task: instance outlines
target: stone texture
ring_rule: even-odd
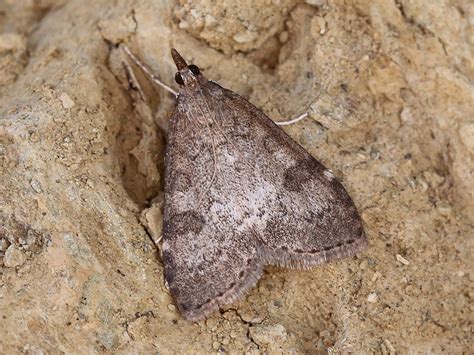
[[[473,68],[472,3],[463,0],[327,1],[318,7],[296,1],[236,1],[226,7],[219,2],[121,0],[112,5],[107,1],[0,1],[0,236],[2,244],[24,254],[24,262],[15,267],[4,266],[6,253],[0,250],[0,315],[0,353],[112,352],[117,353],[263,352],[276,351],[313,352],[321,351],[373,353],[388,352],[472,353],[470,328],[473,287],[472,238],[474,195],[472,132]],[[269,268],[256,288],[246,298],[197,326],[184,320],[177,313],[163,281],[161,259],[148,234],[160,231],[159,209],[146,210],[162,190],[164,131],[173,101],[165,92],[150,85],[140,72],[148,105],[133,105],[121,62],[120,43],[125,43],[166,82],[173,85],[174,70],[168,50],[174,46],[203,69],[206,75],[246,97],[276,120],[293,117],[311,108],[311,118],[284,129],[341,178],[363,215],[370,245],[361,256],[305,272]],[[252,339],[250,328],[270,329],[280,324],[288,336],[264,336],[274,343]],[[377,294],[377,302],[366,302],[369,294]],[[400,254],[409,264],[396,260]]]
[[[4,266],[11,268],[12,268],[23,265],[26,259],[24,254],[14,245],[10,245],[6,251],[5,254],[3,262]]]

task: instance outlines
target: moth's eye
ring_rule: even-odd
[[[192,64],[188,66],[190,67],[189,68],[191,72],[195,75],[199,75],[200,74],[200,70],[196,65]]]
[[[184,81],[180,73],[178,71],[175,75],[175,79],[176,83],[180,85],[184,85]]]

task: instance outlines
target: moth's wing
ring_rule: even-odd
[[[251,207],[247,212],[254,215],[255,219],[253,229],[259,240],[259,257],[267,264],[302,268],[306,268],[339,258],[353,255],[365,247],[367,242],[360,216],[352,200],[342,185],[334,175],[292,139],[268,117],[246,100],[231,91],[223,89],[223,97],[216,101],[222,116],[232,124],[225,133],[232,144],[228,146],[234,155],[234,160],[238,159],[247,162],[240,176],[233,174],[229,166],[226,171],[230,173],[222,180],[230,191],[239,191],[239,186],[243,186],[241,203],[252,207],[258,200],[261,208],[253,211]],[[256,195],[247,191],[257,191],[262,187],[266,194]],[[236,113],[235,107],[241,108]]]
[[[366,243],[361,221],[353,202],[335,177],[253,105],[234,93],[209,82],[198,97],[178,102],[178,109],[170,123],[166,161],[163,258],[165,263],[165,276],[179,308],[188,319],[200,320],[223,304],[230,303],[255,284],[265,264],[299,267],[308,267],[336,258],[353,254],[362,248]]]
[[[218,197],[215,201],[219,204],[211,206],[207,196],[202,195],[211,183],[214,165],[212,143],[209,143],[209,132],[199,130],[184,113],[176,111],[170,121],[166,159],[165,195],[163,239],[163,260],[165,268],[165,279],[172,295],[181,313],[188,319],[194,321],[202,320],[221,306],[232,302],[242,295],[257,282],[263,270],[263,261],[259,259],[258,245],[255,238],[248,231],[234,227],[235,223],[232,217],[234,207],[226,205],[225,193],[219,196],[220,185],[211,187],[214,196]],[[194,121],[200,119],[193,116]]]

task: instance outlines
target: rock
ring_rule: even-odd
[[[255,325],[249,328],[250,335],[255,342],[261,346],[268,346],[272,344],[277,344],[283,342],[287,339],[288,335],[286,330],[284,326],[280,324],[276,324],[274,325]]]
[[[115,348],[118,344],[119,338],[114,332],[106,331],[107,332],[99,333],[98,335],[98,339],[103,346],[107,349],[110,350]]]
[[[5,33],[0,35],[0,54],[2,54],[8,52],[19,50],[19,49],[23,51],[26,47],[25,38],[22,36],[16,33]]]
[[[258,34],[253,33],[247,30],[245,30],[234,35],[233,38],[236,42],[241,43],[245,43],[250,42],[257,38]]]
[[[473,156],[474,154],[474,123],[466,123],[459,129],[459,133],[461,138],[461,140],[464,145]]]
[[[369,303],[373,303],[377,302],[377,298],[378,298],[377,294],[375,292],[368,294],[367,300]]]
[[[411,263],[408,260],[401,255],[400,254],[396,254],[396,258],[398,261],[404,265],[408,266]]]
[[[474,16],[474,8],[463,1],[438,0],[328,2],[283,0],[221,2],[206,0],[150,1],[85,2],[80,0],[4,1],[0,7],[0,237],[0,296],[2,329],[0,339],[2,352],[85,353],[119,352],[124,353],[207,353],[211,351],[248,352],[319,353],[333,345],[335,353],[408,352],[412,349],[434,353],[467,353],[471,352],[470,313],[458,311],[469,304],[474,273],[469,272],[474,199],[472,169],[474,156],[472,88],[472,30],[469,22]],[[310,118],[282,128],[339,178],[362,213],[370,246],[360,255],[306,271],[266,268],[260,283],[244,297],[211,316],[216,322],[188,322],[172,306],[171,292],[164,287],[163,262],[148,238],[161,236],[162,220],[159,195],[163,193],[165,131],[176,99],[151,83],[137,67],[134,71],[143,88],[144,100],[129,85],[124,68],[122,44],[127,44],[160,79],[176,89],[170,46],[176,46],[188,60],[200,66],[206,76],[241,95],[281,120],[309,111]],[[128,335],[125,324],[149,309],[156,315],[133,323]],[[413,324],[423,324],[412,332]],[[295,165],[288,172],[298,173]]]
[[[44,355],[45,353],[43,349],[37,346],[28,344],[23,347],[23,350],[26,355]]]
[[[9,241],[5,238],[0,238],[0,250],[1,252],[6,251],[9,245],[10,245]]]
[[[69,109],[75,106],[75,103],[71,98],[66,92],[64,92],[59,95],[59,98],[64,109]]]
[[[26,260],[26,258],[22,251],[19,250],[16,245],[12,244],[8,248],[5,253],[4,260],[4,265],[11,268],[23,265]]]
[[[306,3],[313,6],[319,7],[325,4],[326,0],[305,0]]]
[[[162,217],[163,200],[161,199],[158,201],[154,201],[151,207],[147,208],[142,211],[140,215],[140,219],[141,223],[145,226],[152,237],[156,245],[160,245],[162,233],[163,225],[163,215]]]
[[[41,185],[38,180],[34,179],[32,179],[30,183],[31,186],[36,193],[42,193],[42,189]]]

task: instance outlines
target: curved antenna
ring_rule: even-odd
[[[175,48],[172,48],[171,51],[171,55],[176,66],[178,70],[180,70],[188,66],[186,62]]]
[[[279,126],[290,125],[296,123],[305,118],[309,116],[309,114],[310,113],[306,112],[293,119],[285,121],[274,121],[275,124]]]
[[[154,75],[148,67],[144,64],[132,53],[128,47],[124,45],[123,47],[128,56],[145,72],[145,74],[149,76],[154,83],[160,86],[166,90],[171,93],[176,97],[178,96],[178,93],[159,79],[158,77]]]

